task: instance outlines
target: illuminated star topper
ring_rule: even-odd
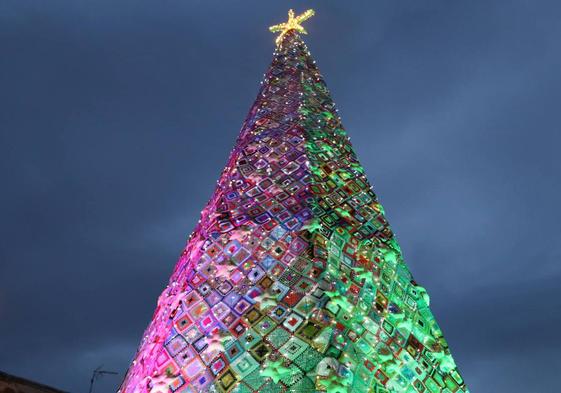
[[[275,25],[269,27],[269,30],[274,33],[276,32],[280,32],[280,35],[276,39],[276,45],[280,46],[283,38],[287,32],[293,29],[303,34],[307,34],[307,31],[301,25],[302,22],[312,17],[315,13],[314,9],[309,9],[300,15],[295,17],[293,9],[288,10],[288,21],[286,22]]]

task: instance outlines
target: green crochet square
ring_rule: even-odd
[[[311,347],[308,347],[305,351],[294,360],[294,364],[295,364],[301,369],[306,372],[308,372],[315,369],[317,365],[323,357],[323,355]]]
[[[262,369],[258,368],[246,376],[243,380],[243,382],[249,386],[253,391],[256,390],[260,390],[259,388],[264,384],[267,382],[268,378],[262,376],[261,370]]]
[[[291,391],[301,393],[314,393],[318,390],[316,390],[314,382],[309,378],[305,376],[304,376],[288,389],[289,393]]]
[[[298,382],[304,376],[301,370],[292,364],[290,367],[290,374],[284,377],[280,380],[283,383],[288,386],[290,386]],[[298,392],[298,389],[294,391]]]
[[[289,332],[284,329],[280,327],[278,327],[270,333],[266,338],[267,341],[276,348],[278,349],[279,348],[287,342],[291,336]]]

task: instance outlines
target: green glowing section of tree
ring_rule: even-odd
[[[256,100],[251,108],[212,197],[202,212],[200,221],[191,235],[166,288],[160,297],[155,313],[121,388],[122,392],[382,392],[469,392],[455,364],[443,335],[429,308],[429,298],[425,290],[414,281],[402,258],[401,252],[380,205],[353,150],[322,77],[303,41],[295,30],[284,31]]]

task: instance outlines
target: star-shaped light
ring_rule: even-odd
[[[279,36],[276,39],[276,45],[280,46],[285,35],[291,30],[295,30],[303,34],[307,34],[307,32],[301,25],[302,22],[312,17],[315,13],[314,9],[310,9],[301,14],[297,16],[294,15],[294,12],[291,8],[288,12],[288,21],[286,22],[275,25],[269,27],[269,30],[274,33],[276,32],[280,32]]]

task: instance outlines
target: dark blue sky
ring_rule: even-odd
[[[560,392],[561,332],[561,181],[561,4],[557,1],[417,1],[291,1],[97,0],[4,0],[0,2],[0,210],[0,369],[74,392],[87,391],[91,370],[101,364],[122,374],[119,378],[107,377],[98,383],[97,393],[114,391],[125,371],[182,248],[213,188],[273,55],[274,39],[266,27],[284,20],[288,8],[316,8],[317,14],[306,26],[310,34],[305,39],[326,80],[359,157],[381,201],[415,278],[431,293],[431,305],[467,383],[474,393],[519,392]]]

